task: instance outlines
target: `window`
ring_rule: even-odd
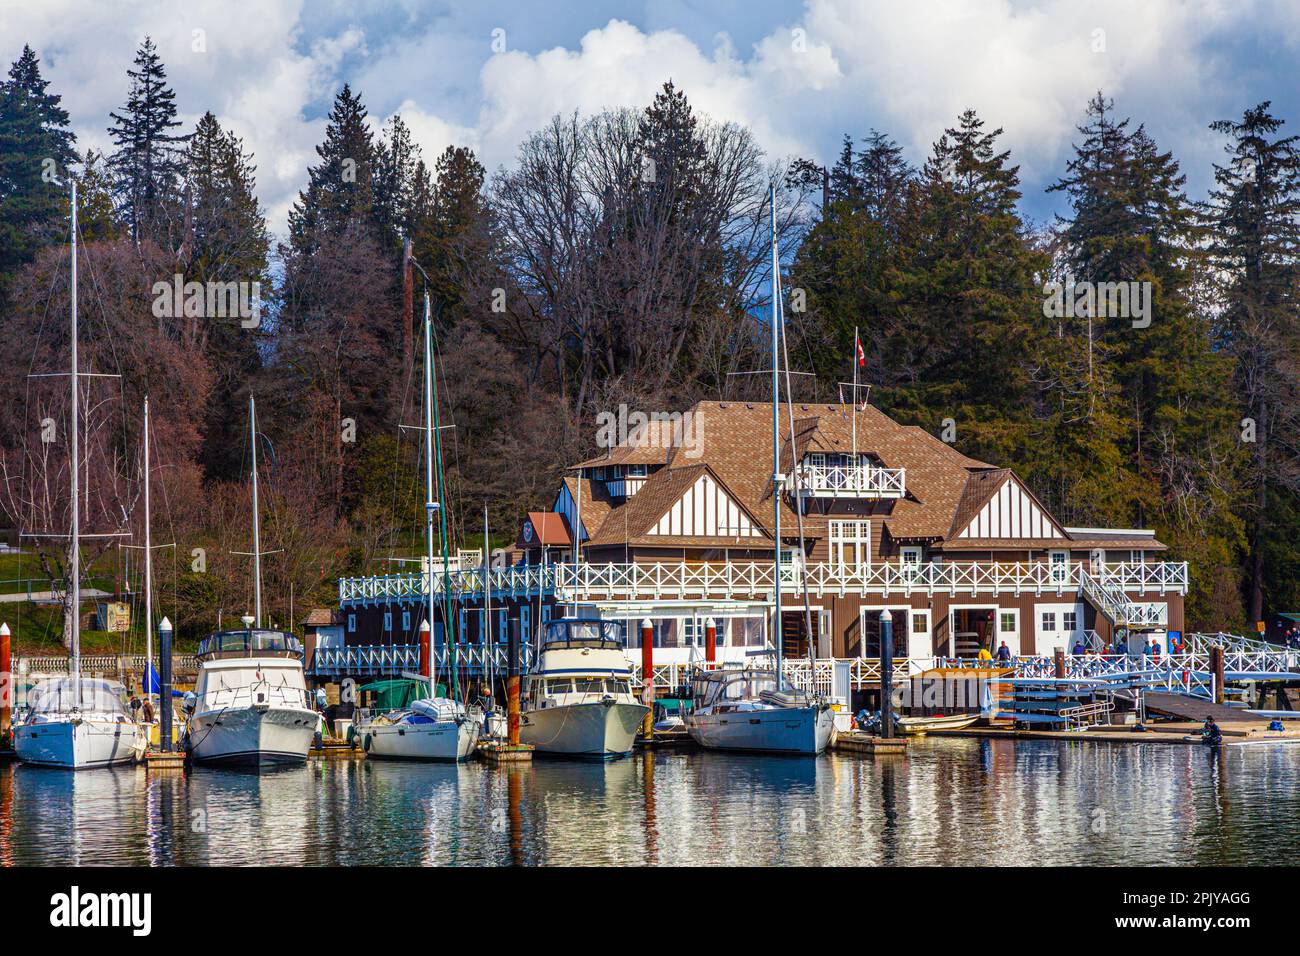
[[[531,607],[525,604],[520,607],[520,628],[521,642],[528,642],[531,638],[530,630],[531,618]]]
[[[391,632],[392,628],[392,612],[385,612],[383,615],[383,630],[386,632]]]
[[[700,647],[704,645],[704,622],[697,618],[683,619],[682,626],[682,645],[688,647],[693,646]]]
[[[458,642],[463,643],[467,642],[468,626],[468,614],[463,608],[459,613],[458,625],[459,629]]]
[[[410,632],[411,628],[411,612],[405,609],[402,613],[402,628],[404,632]]]
[[[1053,550],[1049,552],[1049,560],[1051,567],[1051,573],[1053,581],[1063,582],[1068,580],[1069,568],[1069,552],[1064,550]]]
[[[356,614],[352,613],[347,616],[347,631],[351,633],[356,633]]]
[[[902,576],[904,580],[909,581],[915,580],[919,575],[922,556],[922,548],[918,546],[905,546],[900,549],[900,563],[902,570]]]
[[[1014,634],[1017,630],[1017,615],[1013,612],[1003,612],[1000,614],[999,629],[1002,634]]]
[[[1055,612],[1042,612],[1042,632],[1055,632],[1056,628],[1056,617]]]
[[[647,477],[647,465],[643,464],[633,464],[626,467],[626,473],[628,477]]]
[[[494,641],[499,643],[504,642],[508,639],[508,629],[509,625],[508,618],[508,609],[503,609],[498,612],[498,618],[497,627],[492,636]]]
[[[914,634],[924,634],[929,631],[928,612],[918,611],[914,611],[911,615],[911,632]]]
[[[843,567],[862,567],[870,564],[871,546],[870,521],[830,521],[829,528],[830,560],[832,565]]]
[[[1076,623],[1077,621],[1076,612],[1071,611],[1062,613],[1062,630],[1068,632],[1073,632],[1077,630]]]
[[[809,455],[809,461],[812,467],[817,468],[825,467],[826,463],[826,455],[823,453],[813,453]]]
[[[543,605],[541,608],[540,621],[543,626],[551,620],[552,608],[550,605]]]

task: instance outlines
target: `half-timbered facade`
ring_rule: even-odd
[[[917,427],[899,425],[873,406],[796,404],[792,430],[782,409],[782,440],[779,483],[773,481],[772,406],[764,403],[702,402],[692,409],[690,443],[661,442],[665,429],[646,429],[599,457],[573,465],[544,512],[529,513],[515,542],[486,568],[479,554],[461,554],[445,576],[437,568],[431,579],[436,594],[450,578],[454,603],[449,627],[435,617],[435,643],[444,648],[449,631],[468,658],[516,629],[531,637],[542,622],[577,607],[629,623],[630,654],[639,660],[640,623],[651,622],[657,664],[701,658],[706,624],[714,622],[719,659],[739,659],[770,644],[774,589],[782,590],[784,652],[844,658],[878,655],[880,610],[892,611],[900,657],[971,657],[1006,643],[1014,655],[1048,654],[1079,642],[1107,645],[1124,633],[1133,647],[1182,628],[1188,566],[1169,560],[1166,547],[1149,530],[1066,527],[1013,471],[973,459]],[[430,575],[414,574],[341,580],[340,601],[347,646],[414,645]],[[781,509],[782,574],[774,580],[774,507]]]

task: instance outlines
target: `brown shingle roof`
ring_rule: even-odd
[[[597,482],[583,478],[581,482],[581,510],[580,519],[589,540],[598,533],[614,507],[613,503],[607,493],[603,482]],[[566,476],[563,480],[569,494],[577,502],[579,479],[575,476]]]

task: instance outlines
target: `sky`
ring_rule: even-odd
[[[723,0],[567,0],[439,2],[429,0],[0,0],[0,58],[11,63],[29,43],[70,113],[80,147],[108,148],[108,114],[126,101],[130,61],[146,33],[157,43],[187,128],[209,109],[255,153],[259,193],[274,232],[283,234],[289,207],[306,181],[333,97],[345,81],[360,92],[376,125],[400,111],[430,162],[450,144],[471,146],[490,171],[512,164],[519,142],[553,115],[648,104],[667,78],[682,88],[698,112],[749,126],[769,155],[833,162],[846,131],[858,139],[874,128],[891,135],[916,165],[963,109],[975,108],[1022,168],[1024,216],[1041,223],[1063,209],[1061,195],[1043,192],[1062,172],[1088,99],[1099,89],[1181,161],[1192,198],[1203,198],[1224,144],[1207,126],[1267,99],[1293,132],[1300,131],[1300,4],[1287,0]]]

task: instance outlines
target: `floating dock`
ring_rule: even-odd
[[[885,738],[854,732],[837,734],[833,747],[837,751],[877,755],[905,754],[909,743],[908,739],[899,737]]]

